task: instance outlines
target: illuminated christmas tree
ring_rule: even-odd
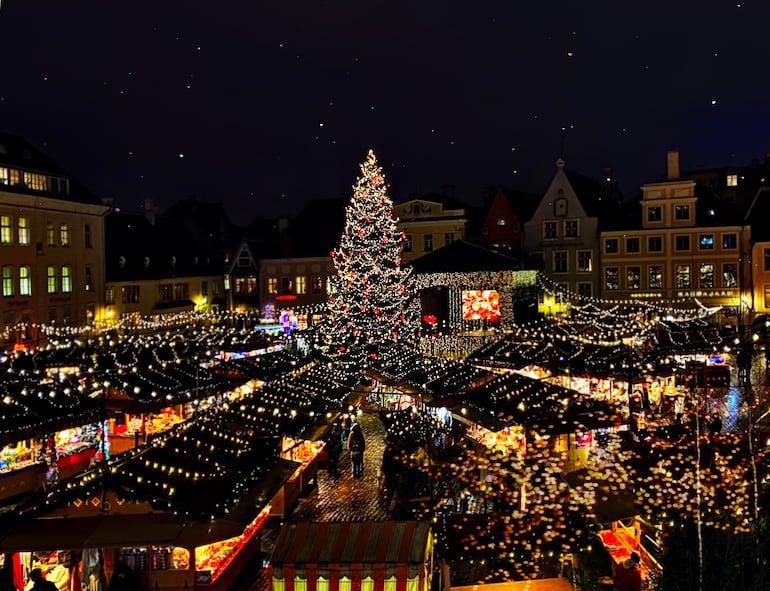
[[[381,167],[377,163],[374,153],[370,149],[364,162],[360,164],[361,176],[357,179],[350,202],[346,207],[345,226],[337,247],[331,254],[336,271],[328,303],[328,322],[325,340],[331,351],[348,354],[362,353],[368,344],[375,348],[388,346],[398,342],[406,342],[415,335],[417,300],[408,290],[409,270],[401,268],[402,234],[397,227],[397,221],[393,216],[393,204],[387,193],[387,187]]]

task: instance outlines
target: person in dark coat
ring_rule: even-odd
[[[633,551],[628,559],[618,565],[615,572],[614,583],[616,591],[641,591],[641,570],[640,565],[641,557],[638,551]]]
[[[115,563],[114,569],[108,585],[108,591],[141,591],[141,582],[137,573],[125,562],[121,560]]]
[[[58,591],[56,585],[52,582],[45,579],[40,568],[35,568],[30,571],[29,578],[33,583],[33,585],[29,591]]]
[[[354,477],[358,477],[359,478],[363,476],[363,457],[366,445],[364,437],[359,423],[355,423],[352,427],[348,439],[347,446],[351,456],[352,472]]]
[[[324,450],[329,457],[329,473],[334,476],[339,476],[338,466],[340,457],[342,450],[342,437],[340,423],[335,422],[327,438]]]

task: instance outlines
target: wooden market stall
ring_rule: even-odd
[[[414,521],[391,521],[367,522],[309,522],[285,524],[281,530],[270,561],[273,591],[430,591],[433,565],[433,538],[429,523]]]

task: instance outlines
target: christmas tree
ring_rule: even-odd
[[[405,342],[412,338],[416,329],[416,298],[409,292],[407,284],[410,273],[401,267],[402,234],[397,227],[397,221],[393,216],[393,204],[387,193],[387,187],[381,167],[377,163],[374,153],[370,149],[364,162],[360,165],[361,175],[356,182],[350,202],[346,207],[345,226],[337,248],[331,253],[336,272],[328,302],[328,325],[325,340],[331,351],[349,354],[362,353],[368,344],[373,348],[386,347],[397,342]]]

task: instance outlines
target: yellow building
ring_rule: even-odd
[[[398,220],[398,228],[405,234],[404,245],[402,252],[402,263],[407,262],[434,251],[455,241],[466,238],[466,230],[470,220],[467,214],[465,206],[453,199],[440,195],[427,195],[422,198],[414,199],[394,205],[393,214]]]
[[[0,302],[0,334],[4,345],[33,346],[41,343],[49,329],[93,324],[104,300],[103,288],[105,275],[104,217],[110,208],[95,195],[63,171],[24,139],[6,134],[0,134],[0,272],[2,291]]]
[[[667,177],[661,181],[643,185],[641,198],[628,204],[628,217],[618,220],[614,229],[601,231],[601,296],[613,300],[646,300],[670,306],[682,305],[691,306],[696,302],[708,307],[722,307],[721,318],[722,323],[737,323],[743,295],[750,291],[748,260],[750,241],[749,228],[730,204],[721,201],[709,190],[697,184],[694,180],[681,178],[678,152],[669,152]]]

